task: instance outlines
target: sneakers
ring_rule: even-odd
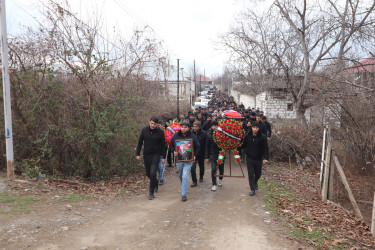
[[[152,194],[150,193],[148,197],[149,200],[153,200],[154,198],[154,194]]]
[[[217,186],[215,185],[213,185],[211,189],[211,191],[216,191],[217,190]]]
[[[159,185],[163,185],[164,183],[164,181],[159,181]]]
[[[186,196],[182,196],[182,200],[183,202],[187,201],[187,197]]]
[[[255,190],[258,190],[258,185],[256,183],[255,188]]]
[[[255,190],[251,190],[251,193],[250,191],[249,196],[254,196],[255,194]]]
[[[195,183],[194,181],[191,185],[191,187],[196,187],[197,185],[196,181]]]
[[[223,182],[222,179],[219,179],[218,182],[218,186],[222,186]]]
[[[203,182],[203,178],[202,176],[199,180],[199,182]]]

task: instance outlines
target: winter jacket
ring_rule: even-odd
[[[205,159],[217,159],[220,151],[221,151],[220,147],[218,147],[214,140],[212,127],[210,128],[207,133],[205,147]]]
[[[247,156],[251,159],[256,160],[260,160],[264,159],[268,160],[269,158],[269,151],[268,144],[266,136],[259,131],[256,136],[254,136],[252,131],[249,132],[249,133],[245,135],[241,148],[244,148]]]
[[[208,121],[203,124],[205,125],[202,125],[202,130],[203,130],[207,132],[211,127],[211,121]]]
[[[166,150],[166,146],[164,134],[163,130],[159,128],[152,129],[148,126],[142,129],[138,140],[138,144],[136,150],[136,155],[140,157],[140,153],[143,143],[144,145],[143,154],[146,155],[153,155],[157,154],[161,156],[165,159]]]
[[[193,135],[194,133],[197,137],[200,145],[200,151],[198,152],[198,156],[196,157],[202,157],[203,159],[205,152],[205,145],[206,141],[207,133],[201,129],[197,132],[199,133],[195,133],[193,130]]]
[[[265,121],[264,124],[266,125],[267,131],[267,137],[270,138],[272,133],[271,124],[267,121]]]
[[[193,139],[194,156],[196,156],[196,158],[199,153],[200,149],[200,145],[198,139],[196,135],[190,131],[189,130],[185,136],[184,136],[180,130],[178,133],[174,134],[171,140],[169,147],[172,153],[174,153],[175,149],[175,141],[178,140],[189,139]]]
[[[267,128],[266,124],[261,121],[259,121],[259,126],[260,124],[259,130],[261,133],[267,137]]]

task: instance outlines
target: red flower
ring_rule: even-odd
[[[236,162],[240,162],[240,158],[236,158],[236,160],[235,158]]]
[[[235,156],[236,155],[238,154],[238,151],[235,151],[233,152]]]
[[[221,164],[222,162],[222,160],[220,158],[218,161],[218,164]]]
[[[225,154],[222,150],[220,153],[220,155],[224,155]]]

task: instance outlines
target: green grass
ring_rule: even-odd
[[[291,236],[294,237],[304,239],[311,240],[315,243],[315,247],[320,248],[321,248],[326,240],[329,241],[333,241],[335,238],[335,236],[319,228],[319,224],[314,226],[318,228],[312,229],[310,231],[304,228],[299,228],[295,225],[294,224],[291,232]],[[312,220],[310,218],[306,217],[304,219],[304,223],[307,227],[308,226],[312,224]]]
[[[60,197],[57,201],[62,202],[79,202],[83,200],[84,199],[88,199],[92,198],[91,196],[78,194],[71,194],[67,196]]]
[[[282,200],[299,200],[293,194],[289,187],[274,181],[266,179],[261,179],[258,183],[260,187],[265,194],[263,201],[266,210],[269,211],[272,216],[277,216],[279,208],[278,204],[282,203]],[[320,249],[324,245],[325,241],[333,241],[335,238],[335,236],[319,228],[319,224],[314,224],[310,217],[305,216],[303,219],[303,223],[306,227],[314,225],[314,229],[310,230],[303,228],[298,228],[293,220],[292,224],[291,237],[293,237],[308,240],[314,242],[314,248]],[[341,243],[331,247],[334,249],[343,249],[347,247]]]
[[[266,210],[270,211],[272,216],[277,216],[278,214],[278,209],[277,204],[281,202],[281,199],[295,199],[295,198],[289,188],[277,182],[265,179],[260,179],[258,183],[260,187],[264,192],[265,196],[263,200],[263,204],[265,205]]]
[[[121,198],[125,196],[126,194],[126,190],[121,188],[122,189],[119,189],[117,193],[114,197],[117,198]]]
[[[44,200],[41,198],[29,197],[25,197],[14,195],[7,193],[4,193],[0,194],[0,204],[2,203],[6,203],[12,206],[21,207],[29,206],[31,202],[32,203],[38,202]]]
[[[13,207],[11,210],[12,212],[28,214],[36,210],[26,208],[31,205],[30,204],[42,201],[43,200],[45,200],[41,198],[29,197],[25,197],[17,195],[15,195],[5,192],[7,193],[4,193],[0,194],[0,204],[8,205],[9,207]],[[0,214],[6,214],[6,212],[0,210]]]

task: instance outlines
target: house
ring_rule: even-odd
[[[297,118],[297,113],[294,104],[294,100],[292,94],[288,90],[285,82],[281,79],[278,81],[272,78],[267,87],[260,91],[260,93],[255,95],[243,94],[241,89],[236,88],[231,92],[233,96],[238,103],[243,103],[245,107],[259,109],[263,111],[265,116],[271,121],[282,120],[291,120]],[[309,124],[320,125],[330,122],[340,126],[340,118],[337,112],[332,111],[341,109],[337,104],[323,102],[312,107],[305,112],[305,116],[306,120]],[[302,80],[302,77],[296,77],[295,80]],[[251,82],[246,84],[251,85]]]
[[[347,78],[354,78],[354,83],[363,86],[368,87],[375,88],[375,57],[370,57],[372,58],[367,58],[359,62],[348,68],[347,68],[343,71],[343,75]]]

